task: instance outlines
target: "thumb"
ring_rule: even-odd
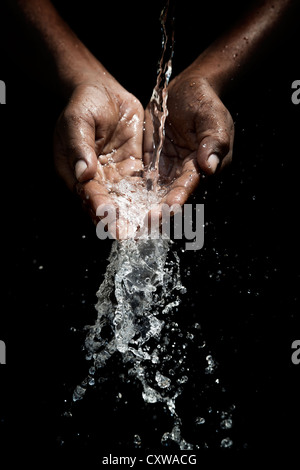
[[[77,182],[84,182],[90,180],[95,176],[97,168],[97,156],[95,152],[95,133],[94,126],[82,118],[78,118],[73,115],[62,114],[58,121],[54,135],[54,157],[57,170],[60,175],[65,181],[68,187],[72,190]]]
[[[79,143],[79,144],[70,159],[71,166],[74,168],[74,174],[77,181],[82,183],[92,179],[95,175],[97,167],[97,157],[94,149],[88,146],[83,145]]]
[[[215,135],[210,135],[203,138],[198,148],[197,153],[197,161],[200,168],[205,174],[210,175],[215,173],[221,166],[224,159],[229,160],[232,152],[231,138],[226,131],[220,131]]]

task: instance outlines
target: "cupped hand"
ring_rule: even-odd
[[[71,190],[77,189],[88,208],[95,223],[99,221],[99,207],[114,207],[118,216],[118,207],[114,192],[114,186],[124,177],[133,181],[141,178],[141,171],[143,167],[142,158],[144,111],[140,102],[131,94],[124,89],[113,79],[107,83],[102,83],[96,80],[81,84],[75,88],[67,105],[58,119],[54,135],[54,154],[55,164],[58,172]],[[114,236],[118,238],[124,238],[129,229],[127,221],[118,219]]]
[[[168,89],[168,98],[167,102],[168,114],[165,127],[165,139],[160,158],[159,171],[162,185],[166,188],[166,194],[162,202],[171,206],[175,204],[183,205],[198,185],[201,174],[210,175],[222,169],[231,161],[234,135],[234,124],[230,114],[206,78],[199,77],[199,73],[188,68],[178,76],[170,82]],[[144,163],[148,166],[153,154],[152,141],[153,127],[149,105],[146,111],[146,127],[144,143]]]

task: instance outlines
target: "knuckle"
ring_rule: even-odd
[[[233,119],[229,111],[227,109],[227,123],[228,129],[232,132],[234,131],[234,127],[235,127]]]
[[[220,131],[217,138],[218,140],[218,146],[219,150],[222,155],[223,156],[227,155],[230,150],[230,135],[228,131],[223,129],[224,130],[220,130]]]
[[[59,118],[58,123],[59,121],[59,124],[65,127],[72,126],[77,126],[80,124],[81,120],[81,119],[75,111],[71,109],[67,108],[62,112],[62,113]]]
[[[229,152],[226,156],[222,161],[222,168],[226,168],[228,166],[232,163],[232,151],[229,151]]]

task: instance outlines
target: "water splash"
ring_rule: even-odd
[[[160,204],[166,192],[166,188],[157,187],[155,191],[147,189],[146,181],[142,178],[133,182],[130,177],[124,177],[119,183],[107,182],[107,188],[110,196],[118,208],[119,218],[119,224],[120,228],[125,235],[121,238],[138,238],[147,237],[150,229],[154,238],[155,230],[159,230],[159,223],[155,224],[155,210]],[[153,216],[153,221],[152,225],[148,221],[148,216],[150,212]]]
[[[122,241],[113,241],[104,278],[97,293],[98,300],[96,305],[97,317],[94,325],[86,326],[85,350],[87,359],[92,361],[88,376],[74,390],[72,401],[76,402],[84,397],[87,389],[95,385],[96,371],[100,377],[97,381],[101,383],[101,372],[113,356],[117,355],[121,358],[130,379],[138,381],[141,386],[143,401],[148,404],[161,403],[168,411],[172,419],[172,429],[162,434],[161,443],[165,445],[172,441],[183,450],[193,449],[193,445],[187,442],[182,435],[182,420],[176,409],[176,400],[182,393],[185,385],[189,380],[189,374],[185,363],[187,342],[193,340],[194,335],[187,332],[186,339],[182,340],[184,335],[178,323],[174,322],[173,316],[186,290],[181,282],[179,257],[175,250],[171,240],[159,236],[154,238],[147,237],[136,240],[132,237]],[[167,87],[171,75],[174,40],[173,15],[173,2],[168,1],[160,16],[163,34],[163,50],[160,62],[156,85],[153,91],[150,106],[153,125],[153,156],[146,175],[146,180],[132,183],[129,178],[124,178],[118,183],[111,183],[108,188],[111,196],[127,219],[128,224],[141,228],[150,209],[161,201],[162,189],[158,184],[160,157],[164,141],[165,123],[168,114],[167,105]],[[217,364],[209,352],[206,356],[205,374],[210,377],[215,375]],[[222,414],[221,429],[226,430],[230,429],[232,424],[231,413]],[[205,426],[206,419],[201,416],[194,419],[195,425]],[[231,447],[232,441],[226,437],[220,443],[220,447]],[[134,437],[134,444],[139,447],[141,443],[140,437],[137,433]],[[197,347],[204,348],[205,344]]]
[[[165,354],[170,338],[168,332],[173,309],[180,303],[180,295],[186,291],[181,282],[179,259],[176,251],[170,249],[171,241],[161,238],[137,240],[130,239],[113,243],[104,279],[97,293],[98,301],[96,305],[97,317],[95,324],[86,327],[87,333],[85,344],[87,358],[93,360],[92,373],[74,390],[73,401],[80,400],[84,395],[88,384],[93,383],[95,370],[101,370],[114,354],[120,354],[129,376],[136,379],[142,384],[142,396],[146,403],[164,403],[174,421],[173,430],[163,436],[163,442],[168,437],[178,443],[181,448],[193,448],[181,436],[180,426],[182,422],[176,411],[175,401],[182,391],[181,384],[186,381],[185,377],[167,376],[164,370],[166,362],[170,360]]]

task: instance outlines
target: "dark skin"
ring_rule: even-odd
[[[57,170],[72,190],[75,186],[83,199],[87,202],[92,218],[97,221],[96,212],[98,207],[105,205],[116,205],[107,188],[107,181],[117,183],[125,176],[133,181],[139,180],[143,168],[142,153],[144,111],[140,102],[118,84],[113,83],[108,90],[104,84],[100,84],[83,84],[76,87],[67,106],[62,113],[57,123],[54,138],[54,157]],[[116,236],[121,239],[125,237],[128,229],[121,220],[118,224]]]
[[[169,205],[178,204],[183,205],[199,183],[201,174],[210,175],[214,174],[217,170],[222,169],[231,161],[234,133],[234,127],[232,117],[210,85],[202,79],[187,75],[186,77],[182,76],[170,83],[169,90],[168,106],[169,114],[166,122],[165,141],[160,160],[160,174],[171,182],[167,193],[162,202]],[[152,153],[151,140],[152,127],[151,117],[147,108],[146,113],[147,132],[145,142],[145,159],[146,163],[150,162]],[[188,101],[177,100],[177,96],[182,93],[189,95]]]
[[[138,99],[122,87],[97,59],[91,54],[61,18],[49,0],[15,0],[10,2],[40,47],[39,63],[47,69],[47,77],[66,99],[66,105],[57,122],[54,137],[54,157],[57,171],[70,189],[78,188],[84,201],[88,203],[93,220],[97,220],[96,213],[98,207],[104,204],[118,205],[111,198],[107,187],[109,182],[117,182],[125,176],[134,182],[142,177],[141,169],[150,162],[152,151],[152,122],[148,107],[145,112]],[[236,80],[268,42],[274,37],[280,23],[293,13],[296,2],[292,0],[265,0],[256,2],[254,8],[231,30],[218,39],[189,66],[171,81],[168,87],[168,115],[166,123],[166,136],[161,156],[160,169],[166,185],[166,193],[162,201],[171,206],[176,203],[181,205],[185,203],[199,183],[201,174],[212,175],[222,169],[231,162],[234,136],[234,125],[230,114],[222,102],[222,95],[229,89],[232,79]],[[126,224],[119,223],[117,238],[123,238],[126,233]]]
[[[231,30],[218,39],[206,50],[187,68],[172,80],[168,88],[168,114],[165,133],[166,137],[161,159],[161,172],[169,175],[170,179],[175,178],[163,202],[171,205],[175,203],[184,204],[199,183],[201,173],[205,175],[212,175],[220,171],[230,163],[232,158],[234,135],[234,126],[232,118],[229,112],[222,102],[222,97],[230,88],[231,82],[235,83],[257,57],[267,49],[268,42],[274,40],[280,23],[293,14],[297,2],[288,0],[270,1],[257,1],[255,7]],[[147,163],[151,158],[151,120],[148,107],[146,114],[147,130],[145,140],[145,155]]]

